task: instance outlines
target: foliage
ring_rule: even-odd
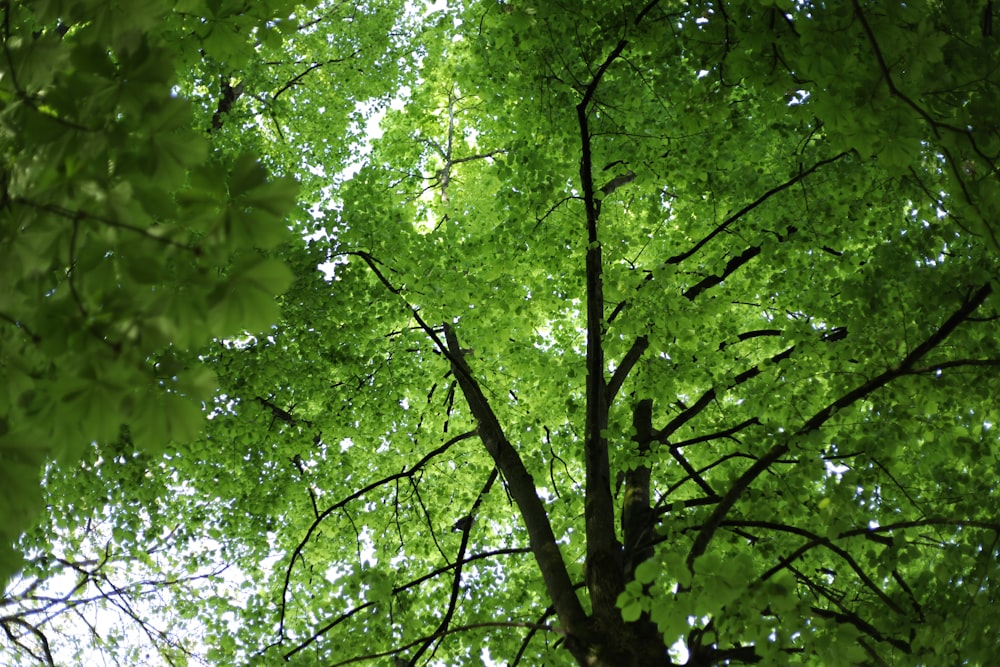
[[[997,296],[997,62],[991,3],[971,2],[584,2],[476,2],[421,14],[411,5],[328,3],[258,27],[258,41],[196,56],[178,40],[179,91],[196,103],[195,123],[218,128],[210,136],[222,162],[249,147],[303,186],[297,229],[308,241],[278,245],[248,232],[242,244],[271,246],[295,277],[280,299],[281,319],[269,332],[219,339],[199,354],[220,383],[203,433],[158,457],[128,437],[103,439],[81,476],[71,464],[51,468],[47,492],[80,499],[76,507],[52,507],[58,531],[35,530],[23,543],[37,555],[27,576],[51,576],[40,563],[51,539],[61,550],[55,563],[94,583],[113,557],[143,563],[168,581],[188,553],[198,554],[167,604],[148,603],[190,638],[144,640],[169,664],[473,664],[490,659],[513,665],[987,665],[1000,645],[994,606],[1000,549],[996,483],[1000,340]],[[184,36],[201,23],[177,13]],[[380,120],[378,136],[364,136],[368,118]],[[135,604],[147,598],[136,571]]]
[[[196,435],[204,419],[201,408],[217,387],[212,370],[191,364],[190,351],[214,338],[265,328],[278,317],[273,297],[291,281],[286,267],[253,249],[271,249],[289,236],[283,220],[296,201],[296,186],[290,181],[266,181],[266,172],[249,153],[229,158],[211,150],[206,132],[192,125],[192,103],[174,94],[176,52],[200,48],[215,52],[216,38],[192,36],[177,44],[180,28],[158,29],[162,20],[181,20],[180,7],[170,16],[162,3],[134,0],[126,2],[7,2],[2,4],[3,53],[0,62],[0,133],[2,149],[0,183],[0,365],[5,379],[0,406],[0,579],[6,580],[20,564],[10,547],[43,504],[38,484],[44,460],[53,458],[72,466],[90,442],[114,440],[124,422],[132,439],[149,451]],[[190,2],[183,4],[224,27],[224,9]]]

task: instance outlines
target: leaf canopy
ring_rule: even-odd
[[[4,603],[30,613],[34,582],[71,570],[82,580],[79,594],[112,580],[156,620],[125,616],[146,638],[124,632],[110,648],[85,633],[79,651],[131,657],[151,646],[166,664],[421,665],[989,665],[1000,644],[994,604],[1000,539],[996,485],[1000,339],[997,295],[998,46],[990,3],[972,2],[512,2],[424,6],[395,2],[317,4],[190,2],[156,15],[157,50],[110,18],[78,28],[123,43],[119,51],[87,51],[115,85],[100,165],[81,161],[73,143],[11,150],[6,216],[27,216],[11,238],[52,259],[10,267],[11,276],[39,291],[1,308],[8,336],[0,360],[43,365],[60,387],[20,399],[38,383],[36,365],[7,403],[8,423],[73,431],[85,461],[63,459],[46,474],[45,493],[64,498],[21,543],[32,556]],[[26,57],[8,56],[9,118],[85,124],[100,86],[71,107],[34,99],[55,86]],[[161,349],[191,350],[206,332],[216,340],[194,353],[171,352],[155,404],[138,402],[135,379],[101,349],[131,326],[145,345],[121,346],[145,370]],[[49,624],[31,624],[16,635],[28,653],[52,637]],[[66,35],[21,43],[62,59]],[[118,226],[117,206],[151,216],[149,226]],[[117,101],[157,94],[149,116]],[[48,450],[25,449],[24,469],[35,471]],[[206,399],[210,418],[202,422],[185,397]],[[46,27],[66,18],[56,9],[32,19]],[[273,223],[281,218],[304,240],[291,242]],[[74,235],[45,237],[49,222]]]

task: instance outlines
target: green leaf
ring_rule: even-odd
[[[150,392],[134,396],[128,422],[133,441],[139,446],[150,451],[162,450],[166,445],[184,443],[194,438],[204,425],[205,416],[195,404],[176,394]]]
[[[292,272],[280,260],[264,259],[249,263],[235,270],[225,285],[216,289],[210,297],[211,307],[212,329],[218,336],[231,335],[241,331],[258,332],[268,328],[278,320],[279,312],[275,296],[286,290],[294,278]]]
[[[640,618],[642,611],[640,600],[633,600],[622,607],[622,617],[625,622],[635,622]]]
[[[636,567],[635,574],[635,580],[640,583],[645,584],[651,583],[656,579],[660,572],[660,569],[658,564],[651,560],[645,560]]]
[[[255,189],[265,185],[267,176],[266,171],[253,155],[245,154],[238,157],[230,172],[229,183],[230,196],[235,199]]]

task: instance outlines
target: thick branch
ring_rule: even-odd
[[[857,387],[819,411],[795,432],[795,436],[802,436],[819,428],[839,410],[847,407],[901,376],[911,374],[917,361],[941,343],[984,302],[992,291],[992,286],[988,283],[981,287],[929,337],[902,360],[897,367],[886,371]],[[736,480],[701,529],[693,544],[687,559],[688,568],[692,568],[694,560],[704,552],[717,529],[735,503],[758,476],[789,451],[789,441],[785,440],[776,444]]]
[[[839,623],[846,623],[853,626],[873,639],[880,642],[888,643],[907,654],[911,653],[912,649],[907,642],[897,639],[884,636],[876,627],[860,618],[857,614],[852,613],[838,612],[813,606],[809,610],[817,616],[834,620]]]
[[[557,611],[561,623],[568,635],[583,634],[586,623],[586,615],[575,593],[545,509],[537,494],[534,480],[515,449],[507,439],[498,420],[464,358],[456,335],[450,326],[445,326],[445,351],[452,362],[452,369],[478,426],[477,432],[507,483],[507,487],[524,521],[529,537],[530,544],[549,594]]]
[[[801,181],[821,167],[835,162],[848,155],[849,150],[830,158],[816,163],[785,182],[771,188],[759,197],[728,217],[688,250],[667,259],[664,264],[677,264],[692,256],[719,234],[726,230],[736,222],[775,195],[787,189]],[[760,252],[752,246],[741,255],[742,261],[735,265],[728,267],[722,278],[726,277]],[[629,303],[627,299],[617,304],[608,318],[608,323],[613,322]],[[703,291],[712,285],[706,284],[702,286],[693,286],[685,296],[692,300]],[[653,274],[649,273],[645,277],[644,282],[636,287],[637,290],[653,278]],[[706,281],[715,280],[713,285],[720,281],[710,276]]]
[[[731,258],[724,269],[722,275],[709,275],[685,291],[682,295],[689,300],[693,300],[704,291],[719,284],[727,277],[755,257],[761,253],[761,246],[751,246],[739,255]]]
[[[271,401],[260,396],[255,398],[267,409],[271,412],[274,418],[282,421],[294,426],[296,424],[296,420],[289,411],[281,408]]]
[[[303,78],[310,73],[326,65],[344,62],[359,55],[359,51],[356,51],[345,58],[330,59],[326,61],[318,62],[313,63],[300,73],[288,81],[278,90],[272,94],[272,100],[275,100],[282,94],[302,81]]]
[[[810,540],[791,555],[781,559],[779,563],[760,576],[758,582],[765,581],[797,559],[808,550],[818,546],[823,546],[842,559],[861,581],[865,588],[870,590],[889,608],[898,614],[905,615],[905,611],[880,588],[864,570],[853,556],[843,548],[834,544],[832,540],[800,527],[769,521],[736,520],[722,522],[722,526],[741,527],[754,527],[800,535]]]
[[[603,334],[604,314],[601,247],[598,234],[600,203],[595,196],[589,125],[589,107],[604,74],[625,49],[627,41],[621,40],[600,66],[577,108],[577,113],[581,142],[580,176],[586,214],[588,244],[586,258],[587,360],[585,448],[585,523],[587,550],[587,583],[595,615],[611,622],[620,622],[620,616],[615,605],[619,593],[624,587],[620,546],[617,542],[606,433],[608,422],[608,388],[604,375]]]
[[[716,236],[725,230],[748,213],[764,203],[773,196],[787,189],[801,181],[821,167],[838,161],[849,154],[849,151],[844,151],[835,156],[818,162],[807,169],[803,170],[790,179],[770,189],[756,199],[728,217],[711,232],[699,241],[687,251],[666,259],[665,264],[676,264],[681,262],[693,255]]]
[[[613,374],[607,386],[607,399],[610,406],[614,399],[634,365],[639,360],[649,344],[647,336],[640,336],[634,341],[632,346],[625,355]]]
[[[415,320],[448,360],[478,426],[477,432],[507,483],[508,489],[522,516],[529,536],[529,541],[547,589],[567,634],[583,634],[587,618],[574,590],[545,509],[537,494],[534,481],[517,452],[507,439],[497,418],[466,362],[454,332],[449,325],[444,327],[445,341],[424,320],[415,307],[407,303]],[[399,296],[403,290],[394,287],[380,270],[374,258],[367,253],[357,251],[350,253],[362,258],[387,289]]]
[[[714,386],[704,392],[700,398],[693,404],[674,417],[664,428],[656,432],[653,437],[663,443],[667,443],[670,436],[682,426],[701,412],[719,395]],[[727,391],[755,377],[761,373],[762,364],[758,364],[735,376],[732,383],[724,389]],[[788,358],[796,350],[794,345],[770,357],[770,363],[775,364]]]
[[[622,529],[624,540],[625,577],[630,577],[634,567],[649,557],[652,552],[651,547],[638,548],[640,544],[648,544],[651,525],[650,486],[651,468],[644,460],[641,464],[631,469],[626,473],[625,486],[625,494],[622,511]],[[648,454],[650,448],[652,425],[652,399],[644,399],[637,404],[633,412],[634,439],[637,453],[641,458]]]
[[[220,96],[217,108],[213,114],[211,132],[220,130],[223,125],[223,117],[231,111],[233,105],[242,95],[244,91],[244,85],[241,81],[234,86],[230,82],[229,77],[222,75],[220,83]]]
[[[722,438],[732,438],[734,434],[748,427],[761,424],[758,417],[752,417],[732,427],[709,434],[701,436],[697,436],[683,441],[671,444],[672,449],[680,450],[685,447]]]

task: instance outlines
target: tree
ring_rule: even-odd
[[[307,243],[279,247],[296,278],[280,299],[281,321],[268,333],[220,340],[200,354],[220,383],[205,433],[160,459],[118,442],[121,457],[91,462],[128,492],[153,479],[151,516],[128,514],[112,499],[108,522],[157,536],[174,524],[224,544],[216,562],[233,566],[242,590],[202,601],[204,657],[229,664],[473,664],[483,656],[512,665],[989,665],[1000,643],[993,607],[1000,540],[995,474],[998,379],[996,192],[998,57],[990,3],[652,2],[481,2],[419,16],[398,7],[389,31],[374,6],[357,6],[345,31],[342,5],[326,6],[261,48],[257,63],[226,79],[235,102],[215,140],[223,151],[248,141],[286,174],[296,174],[315,213],[296,222]],[[352,99],[369,115],[382,108],[381,134],[366,147],[357,122],[355,152],[322,143],[324,112]],[[102,485],[57,470],[47,488],[98,499]],[[295,63],[303,77],[276,88],[266,62]],[[70,545],[87,513],[60,511]],[[364,70],[364,78],[334,76],[347,61]],[[350,40],[358,40],[357,60],[340,60]],[[375,33],[393,37],[364,49]]]

